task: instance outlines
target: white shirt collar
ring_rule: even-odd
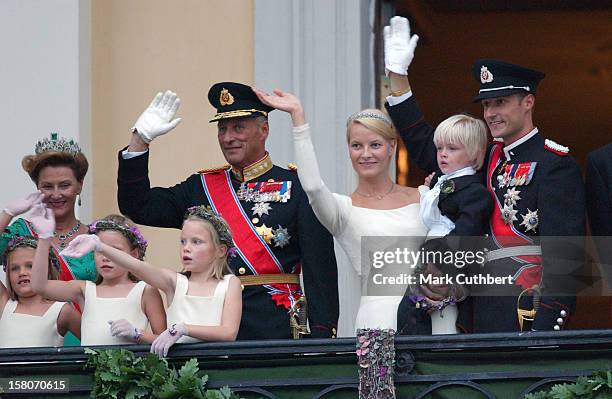
[[[509,145],[508,145],[503,148],[505,156],[507,161],[510,161],[511,157],[510,151],[515,148],[522,144],[534,136],[538,133],[538,131],[537,127],[531,131],[527,134],[518,140]]]
[[[449,179],[455,178],[467,175],[473,175],[477,172],[476,171],[472,166],[468,166],[468,167],[463,168],[446,175],[441,175],[438,179],[436,185],[440,184],[445,181]]]

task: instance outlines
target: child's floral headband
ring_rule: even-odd
[[[109,230],[117,231],[127,238],[133,246],[139,248],[139,258],[144,258],[148,244],[146,240],[141,233],[137,226],[133,226],[129,227],[111,220],[101,219],[89,225],[89,234],[95,234],[100,231]]]
[[[200,206],[189,207],[185,215],[185,219],[191,216],[194,216],[209,222],[213,227],[217,233],[221,243],[227,246],[229,256],[234,256],[236,249],[234,245],[230,228],[226,221],[209,206],[200,205]]]
[[[6,272],[7,265],[8,261],[8,255],[16,249],[20,247],[27,247],[35,249],[37,248],[38,242],[36,238],[31,236],[15,236],[10,239],[0,259],[3,265],[4,271]],[[49,261],[52,267],[56,269],[59,273],[60,269],[60,263],[53,250],[49,250]]]

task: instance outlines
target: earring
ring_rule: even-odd
[[[81,202],[81,196],[80,194],[81,193],[77,194],[77,202],[79,207],[80,207],[82,203]]]

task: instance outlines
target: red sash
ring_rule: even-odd
[[[503,219],[502,214],[503,205],[498,199],[493,188],[494,176],[495,170],[499,164],[502,152],[503,144],[497,142],[492,146],[491,150],[487,174],[487,187],[495,204],[490,221],[490,228],[492,236],[498,246],[501,248],[524,245],[533,245],[533,241],[529,237],[522,234],[514,228],[512,223],[506,224]],[[514,283],[524,288],[530,288],[541,283],[542,275],[541,256],[519,256],[512,258],[524,264],[514,276]]]
[[[281,264],[267,245],[256,232],[248,217],[245,213],[236,196],[232,186],[229,171],[221,171],[201,174],[204,190],[213,209],[227,221],[232,232],[234,242],[239,254],[254,275],[265,274],[275,274],[284,273]],[[281,305],[288,309],[292,306],[295,301],[301,297],[301,289],[299,284],[270,284],[265,285],[276,304]],[[300,272],[299,265],[296,269],[296,273]]]

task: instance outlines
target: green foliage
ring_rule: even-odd
[[[196,359],[189,360],[177,371],[169,366],[165,359],[160,359],[154,354],[149,353],[146,357],[137,357],[130,351],[123,349],[114,349],[92,350],[86,347],[85,352],[89,357],[85,367],[94,370],[94,381],[91,393],[91,398],[112,399],[127,399],[148,398],[171,399],[191,398],[204,399],[239,399],[227,386],[218,390],[205,389],[208,376],[198,376],[199,366]]]
[[[571,384],[558,384],[553,386],[548,390],[526,395],[524,399],[607,399],[612,398],[612,369],[605,371],[598,371],[587,377],[578,377],[575,383]]]

